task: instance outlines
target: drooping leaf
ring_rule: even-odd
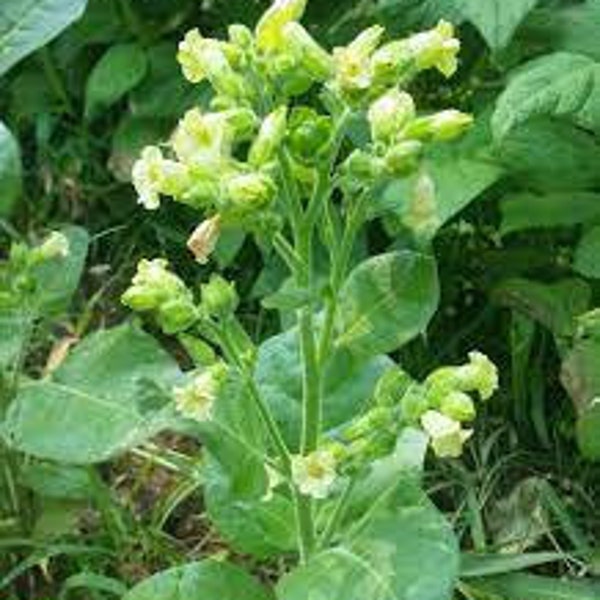
[[[109,107],[120,99],[142,81],[146,73],[148,65],[147,57],[143,48],[135,43],[125,43],[111,46],[99,60],[94,67],[86,84],[85,107],[85,114],[87,118],[94,118],[101,110]]]
[[[397,489],[359,531],[338,545],[318,553],[302,566],[284,576],[277,587],[278,600],[398,600],[451,600],[456,581],[459,561],[457,542],[449,524],[427,500],[415,492],[411,500],[407,502],[406,486],[400,484]]]
[[[362,356],[377,355],[395,350],[424,331],[437,308],[439,300],[439,287],[435,260],[427,255],[410,251],[398,251],[371,257],[360,264],[351,272],[340,293],[337,346]]]
[[[168,411],[159,411],[148,414],[141,413],[137,403],[139,385],[144,380],[150,380],[161,386],[170,386],[179,373],[176,362],[162,350],[154,339],[132,324],[125,324],[115,328],[96,332],[84,340],[49,378],[22,384],[8,411],[2,432],[12,447],[40,458],[75,464],[84,464],[102,461],[139,443],[169,424]]]
[[[565,554],[557,552],[531,552],[529,553],[519,553],[515,554],[511,553],[504,554],[498,553],[481,554],[473,553],[463,553],[461,556],[461,577],[465,578],[480,577],[494,575],[516,571],[520,571],[532,567],[560,561],[565,559]]]
[[[0,76],[20,60],[55,37],[83,14],[86,4],[86,0],[3,0],[0,15]]]
[[[536,4],[538,0],[454,0],[462,15],[472,23],[480,32],[492,50],[498,50],[504,48],[510,41],[517,28],[526,16]]]
[[[468,589],[472,589],[474,593],[487,594],[493,598],[497,597],[506,600],[597,600],[600,593],[600,588],[596,585],[578,581],[566,581],[553,577],[544,577],[522,573],[511,573],[478,580],[474,582],[469,582]]]
[[[265,400],[270,406],[287,442],[292,448],[296,448],[300,440],[302,388],[302,367],[297,329],[294,328],[265,341],[259,348],[256,372],[256,380]],[[326,430],[341,424],[351,418],[369,398],[379,377],[391,362],[387,357],[379,356],[366,359],[357,357],[341,347],[333,356],[326,370],[323,389],[323,426]]]
[[[502,235],[531,229],[570,226],[600,220],[600,195],[592,192],[565,192],[542,194],[536,194],[528,192],[518,192],[505,196],[501,202],[502,222],[500,228]]]
[[[211,559],[207,559],[199,562],[190,563],[160,572],[138,584],[124,596],[122,600],[208,600],[213,598],[221,600],[270,600],[271,596],[257,581],[239,567],[223,562]]]
[[[567,118],[579,126],[600,132],[600,64],[587,56],[564,52],[557,52],[531,61],[522,67],[512,78],[498,99],[492,122],[492,127],[495,138],[501,140],[515,127],[533,117],[544,115]]]
[[[21,193],[22,183],[22,171],[20,153],[18,142],[7,127],[0,120],[0,217],[5,217],[9,216],[14,205]]]
[[[600,264],[599,260],[600,254],[600,226],[596,226],[585,233],[576,247],[573,266],[575,271],[586,277],[593,278],[600,278]]]

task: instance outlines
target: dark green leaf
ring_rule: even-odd
[[[439,286],[435,261],[432,257],[412,251],[400,251],[388,253],[368,258],[351,272],[340,293],[337,347],[347,349],[354,353],[365,356],[381,354],[395,350],[424,331],[437,308],[439,300]]]
[[[83,14],[86,4],[86,0],[3,0],[0,15],[0,76],[4,73],[22,58],[50,41],[69,25],[79,18]]]
[[[600,278],[600,227],[596,226],[585,233],[576,247],[573,266],[575,271],[586,277],[593,278]]]

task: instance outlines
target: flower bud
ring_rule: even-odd
[[[377,382],[373,396],[374,403],[378,406],[392,407],[398,405],[401,399],[412,383],[411,377],[403,370],[399,367],[395,367],[387,369]]]
[[[483,353],[476,351],[469,352],[469,364],[459,368],[459,380],[461,385],[466,391],[477,390],[482,400],[486,400],[491,397],[498,387],[498,372],[497,368],[491,360]]]
[[[380,160],[369,153],[359,149],[355,149],[348,157],[344,163],[343,170],[352,178],[362,181],[370,181],[378,177],[381,173],[381,168],[382,164]]]
[[[446,77],[450,77],[457,70],[457,54],[460,48],[460,41],[454,37],[454,27],[444,20],[440,20],[436,27],[428,31],[416,34],[406,40],[406,46],[418,70],[435,68]]]
[[[401,131],[415,116],[415,106],[411,95],[405,92],[401,92],[397,88],[393,88],[380,97],[372,103],[368,111],[368,119],[371,129],[371,136],[375,142],[389,143],[395,139]]]
[[[204,67],[204,58],[203,54],[205,42],[198,29],[194,29],[186,33],[183,40],[179,43],[177,56],[177,60],[180,64],[185,78],[192,83],[199,83],[207,76]]]
[[[206,264],[215,247],[219,237],[221,228],[221,220],[218,214],[209,219],[206,219],[199,224],[187,241],[187,246],[194,256],[197,262],[201,264]]]
[[[473,121],[473,116],[453,109],[449,109],[429,116],[416,119],[407,129],[406,135],[413,138],[436,141],[449,141],[461,135],[469,128]]]
[[[202,166],[209,164],[217,167],[220,160],[229,155],[233,136],[233,132],[224,113],[202,113],[197,107],[187,111],[180,120],[171,140],[171,144],[178,159],[186,164],[198,164]]]
[[[283,27],[283,34],[286,51],[289,51],[297,60],[300,67],[313,79],[317,81],[324,81],[332,74],[333,68],[333,60],[329,53],[320,46],[312,37],[301,24],[293,21]]]
[[[320,115],[311,108],[301,106],[293,110],[289,122],[288,144],[293,158],[307,165],[313,165],[317,162],[329,145],[332,133],[331,117]]]
[[[407,140],[397,143],[388,149],[383,158],[383,163],[385,174],[392,176],[403,177],[410,174],[416,170],[419,166],[423,148],[423,144],[415,140]]]
[[[172,334],[184,331],[193,325],[198,318],[198,313],[196,308],[190,297],[185,296],[176,297],[160,304],[157,313],[157,322],[165,334]]]
[[[433,179],[427,173],[422,172],[417,178],[402,217],[403,224],[413,231],[418,238],[425,239],[431,239],[440,225],[440,219],[438,215],[438,208],[436,198],[436,191]]]
[[[322,499],[328,496],[336,479],[336,461],[332,453],[326,449],[319,449],[305,456],[297,455],[292,457],[292,480],[302,494],[310,496],[317,499]]]
[[[418,422],[423,414],[429,409],[429,403],[426,392],[422,385],[418,384],[414,384],[409,387],[400,400],[401,415],[403,420],[408,423],[414,424]]]
[[[227,375],[227,368],[222,361],[208,367],[199,374],[195,376],[193,380],[185,386],[181,387],[175,387],[173,391],[176,407],[179,412],[184,416],[195,420],[201,422],[210,420],[213,416],[215,402],[226,381]]]
[[[225,180],[225,196],[231,203],[236,210],[240,210],[244,212],[251,212],[263,208],[271,202],[275,194],[276,189],[272,180],[268,175],[257,172],[232,175]]]
[[[229,26],[228,31],[230,42],[241,50],[244,51],[248,51],[252,48],[254,40],[252,31],[245,26],[240,24],[234,24]]]
[[[201,286],[202,307],[207,315],[217,317],[225,317],[230,315],[236,310],[239,300],[233,282],[229,282],[219,275],[212,274],[208,283]]]
[[[428,434],[433,451],[440,458],[448,457],[457,458],[462,454],[464,444],[472,435],[472,430],[463,430],[460,423],[439,412],[432,410],[428,410],[421,418],[421,423],[425,432]]]
[[[257,48],[263,52],[271,52],[284,49],[282,31],[284,26],[293,21],[298,21],[302,16],[306,6],[307,0],[275,0],[263,15],[256,26],[255,33]]]
[[[413,62],[404,40],[395,40],[384,45],[376,50],[371,57],[371,63],[372,76],[375,84],[379,87],[389,87],[398,84],[402,77],[410,68]]]
[[[286,129],[287,107],[282,105],[265,117],[256,138],[249,151],[248,162],[255,167],[260,167],[270,162],[274,159],[284,137]]]
[[[58,231],[52,231],[49,235],[38,248],[35,249],[36,258],[42,261],[49,260],[56,258],[64,258],[68,256],[70,248],[69,240],[64,234]]]
[[[459,422],[470,421],[474,419],[476,415],[476,410],[472,398],[463,392],[457,391],[453,391],[443,397],[440,404],[440,412],[454,420]]]

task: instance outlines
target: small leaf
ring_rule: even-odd
[[[85,117],[90,119],[98,115],[100,111],[109,107],[138,85],[145,76],[148,65],[146,53],[142,47],[133,43],[112,45],[95,65],[86,84],[85,111]]]
[[[9,216],[16,201],[20,196],[22,187],[22,170],[20,152],[18,142],[7,127],[0,120],[0,217],[7,217]]]
[[[86,4],[86,0],[3,0],[0,15],[0,76],[21,59],[38,48],[46,44],[83,14]]]
[[[578,273],[586,277],[593,278],[600,278],[600,264],[599,260],[600,254],[600,226],[596,226],[585,233],[578,243],[575,251],[573,267]]]
[[[125,595],[122,600],[254,600],[271,600],[271,596],[257,581],[240,568],[230,564],[210,559],[198,562],[190,563],[160,572],[138,584]]]
[[[340,293],[337,347],[344,348],[361,355],[375,355],[393,351],[423,332],[437,309],[439,298],[439,286],[435,261],[431,256],[406,250],[379,255],[367,259],[351,272]]]
[[[457,0],[456,4],[461,14],[476,26],[492,50],[498,50],[507,46],[520,23],[536,4],[538,0]]]
[[[533,117],[544,115],[567,118],[579,126],[600,132],[600,64],[586,56],[564,52],[557,52],[531,61],[523,66],[512,78],[498,99],[492,121],[492,130],[496,139],[501,140],[515,127]]]

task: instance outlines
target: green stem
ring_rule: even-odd
[[[74,115],[74,108],[61,76],[53,60],[48,48],[46,46],[40,50],[40,55],[43,72],[50,86],[54,92],[60,99],[63,103],[66,110],[70,115]]]
[[[313,514],[313,506],[312,499],[308,496],[301,494],[297,488],[293,485],[294,504],[299,535],[298,536],[298,541],[300,560],[301,565],[306,563],[315,548],[315,536]]]
[[[300,343],[302,359],[304,367],[303,378],[303,423],[301,445],[301,450],[304,455],[311,453],[317,448],[321,425],[321,379],[314,333],[314,320],[312,306],[308,305],[302,309],[299,317]]]
[[[342,520],[345,514],[348,501],[355,486],[356,480],[353,476],[347,482],[336,504],[323,532],[320,537],[319,542],[319,548],[323,549],[329,544]]]

